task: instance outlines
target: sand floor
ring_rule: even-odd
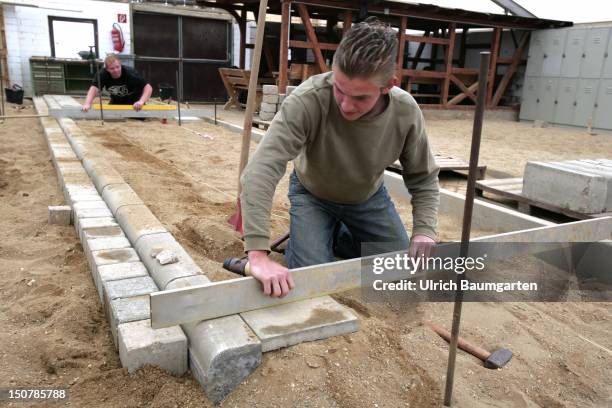
[[[0,244],[0,320],[1,386],[69,387],[71,406],[104,407],[202,407],[211,406],[192,377],[175,378],[155,368],[146,368],[131,376],[122,369],[78,239],[73,228],[47,224],[47,206],[64,203],[37,119],[21,119],[0,124],[0,226],[4,236]],[[418,322],[426,318],[449,328],[453,304],[439,303],[396,305],[363,302],[358,291],[336,295],[337,300],[353,309],[360,316],[361,331],[350,335],[300,345],[264,354],[263,364],[222,403],[221,407],[436,407],[441,405],[448,348],[446,342]],[[458,353],[454,398],[458,407],[603,407],[612,404],[611,303],[466,303],[463,309],[462,336],[486,348],[509,347],[516,355],[504,369],[495,372],[484,368],[479,360],[463,352]],[[225,220],[234,210],[240,135],[200,122],[183,126],[199,133],[155,121],[79,122],[118,171],[214,281],[236,277],[219,266],[222,259],[242,253],[242,243]],[[494,120],[485,123],[481,159],[494,174],[520,176],[527,159],[543,160],[612,157],[612,135],[587,135],[584,131],[553,128],[534,128],[528,124]],[[427,119],[428,130],[435,152],[468,158],[471,120]],[[282,234],[288,227],[285,177],[278,188],[272,218],[273,234]],[[440,216],[440,238],[457,239],[460,235],[460,220]],[[404,203],[396,203],[406,225],[410,227],[410,207]],[[442,184],[461,190],[464,180],[453,177]],[[496,231],[474,231],[475,236]]]

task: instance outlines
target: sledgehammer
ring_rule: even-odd
[[[501,348],[493,352],[489,352],[479,347],[470,344],[459,337],[457,344],[459,348],[482,360],[486,368],[493,369],[501,368],[507,364],[512,357],[513,353],[509,349]],[[423,321],[423,324],[429,327],[441,337],[448,342],[450,342],[451,335],[449,331],[428,321]]]

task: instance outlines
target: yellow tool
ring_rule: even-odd
[[[176,110],[176,107],[172,105],[157,105],[154,104],[150,105],[144,105],[141,110],[148,111],[171,111]],[[103,110],[133,110],[133,105],[104,104],[102,106]],[[97,104],[91,106],[95,109],[99,111],[101,105]]]

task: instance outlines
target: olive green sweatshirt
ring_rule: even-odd
[[[389,103],[383,112],[372,118],[349,121],[343,118],[333,95],[333,72],[312,76],[297,88],[286,98],[241,177],[242,189],[241,200],[244,232],[245,250],[269,250],[269,231],[271,207],[276,186],[286,171],[287,163],[292,160],[299,180],[308,191],[318,198],[341,204],[357,204],[368,200],[380,187],[383,182],[385,168],[399,159],[403,167],[403,181],[412,196],[413,218],[413,234],[423,234],[435,239],[439,198],[438,169],[430,149],[422,114],[417,104],[410,94],[397,87],[392,88],[389,94]]]

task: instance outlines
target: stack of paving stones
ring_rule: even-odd
[[[530,162],[526,164],[523,181],[523,195],[533,200],[554,205],[559,207],[586,214],[597,214],[612,211],[612,160],[606,159],[596,160],[572,160],[557,162]]]
[[[152,329],[150,323],[149,294],[156,291],[182,288],[209,283],[208,278],[123,179],[97,152],[97,147],[91,145],[85,133],[70,118],[40,118],[67,202],[73,209],[74,224],[90,264],[94,283],[108,316],[114,341],[119,350],[121,362],[131,372],[146,364],[156,365],[176,375],[182,375],[189,368],[212,402],[219,402],[261,364],[262,352],[299,343],[352,332],[358,330],[358,320],[353,313],[327,296],[251,312],[161,329]],[[166,249],[178,256],[178,262],[161,266],[151,254]],[[310,325],[311,315],[329,311],[333,318]],[[33,98],[39,114],[47,114],[47,106],[41,98]],[[287,328],[271,333],[267,329],[270,325]]]
[[[263,93],[262,101],[260,106],[259,115],[260,119],[265,121],[269,121],[273,119],[280,105],[280,101],[278,89],[278,86],[274,85],[263,85],[262,89]]]

